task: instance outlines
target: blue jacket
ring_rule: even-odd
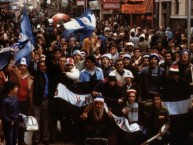
[[[79,81],[82,82],[89,82],[91,78],[91,77],[90,73],[88,69],[85,69],[80,72],[80,77]],[[101,68],[95,67],[96,80],[104,80],[104,78],[103,73]]]
[[[8,97],[6,97],[1,100],[1,108],[0,112],[2,121],[6,124],[10,124],[12,122],[19,122],[19,105],[18,100],[14,97],[6,96]]]

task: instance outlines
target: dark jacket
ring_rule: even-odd
[[[145,128],[147,128],[148,132],[152,135],[154,135],[159,132],[159,131],[164,124],[168,124],[167,125],[169,128],[170,120],[169,113],[167,109],[162,106],[158,109],[156,108],[152,105],[150,106],[145,106],[144,111],[144,123],[143,123]]]
[[[33,105],[37,105],[37,106],[41,105],[42,102],[44,98],[44,94],[46,82],[45,78],[42,72],[38,71],[37,72],[34,77],[33,90]],[[49,81],[49,76],[48,79]]]
[[[7,96],[7,97],[2,98],[1,103],[1,107],[0,111],[1,117],[2,120],[5,125],[10,125],[11,121],[12,122],[18,123],[20,119],[19,112],[19,107],[18,100],[14,97]]]

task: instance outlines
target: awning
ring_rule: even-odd
[[[140,3],[134,4],[136,3],[132,4],[123,4],[121,9],[122,13],[126,13],[139,14],[152,13],[153,11],[153,1],[155,0],[147,0],[145,1]]]
[[[9,9],[10,7],[10,2],[0,2],[0,9]]]

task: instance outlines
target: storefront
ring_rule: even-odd
[[[124,17],[126,18],[127,22],[128,23],[129,23],[131,27],[134,25],[140,26],[143,27],[154,27],[153,12],[154,0],[125,0],[125,2],[121,7],[121,11]]]

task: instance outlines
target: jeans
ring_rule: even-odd
[[[6,145],[16,145],[17,144],[18,130],[18,124],[16,124],[12,126],[8,125],[4,125],[4,129],[3,127],[5,139],[6,143]]]

